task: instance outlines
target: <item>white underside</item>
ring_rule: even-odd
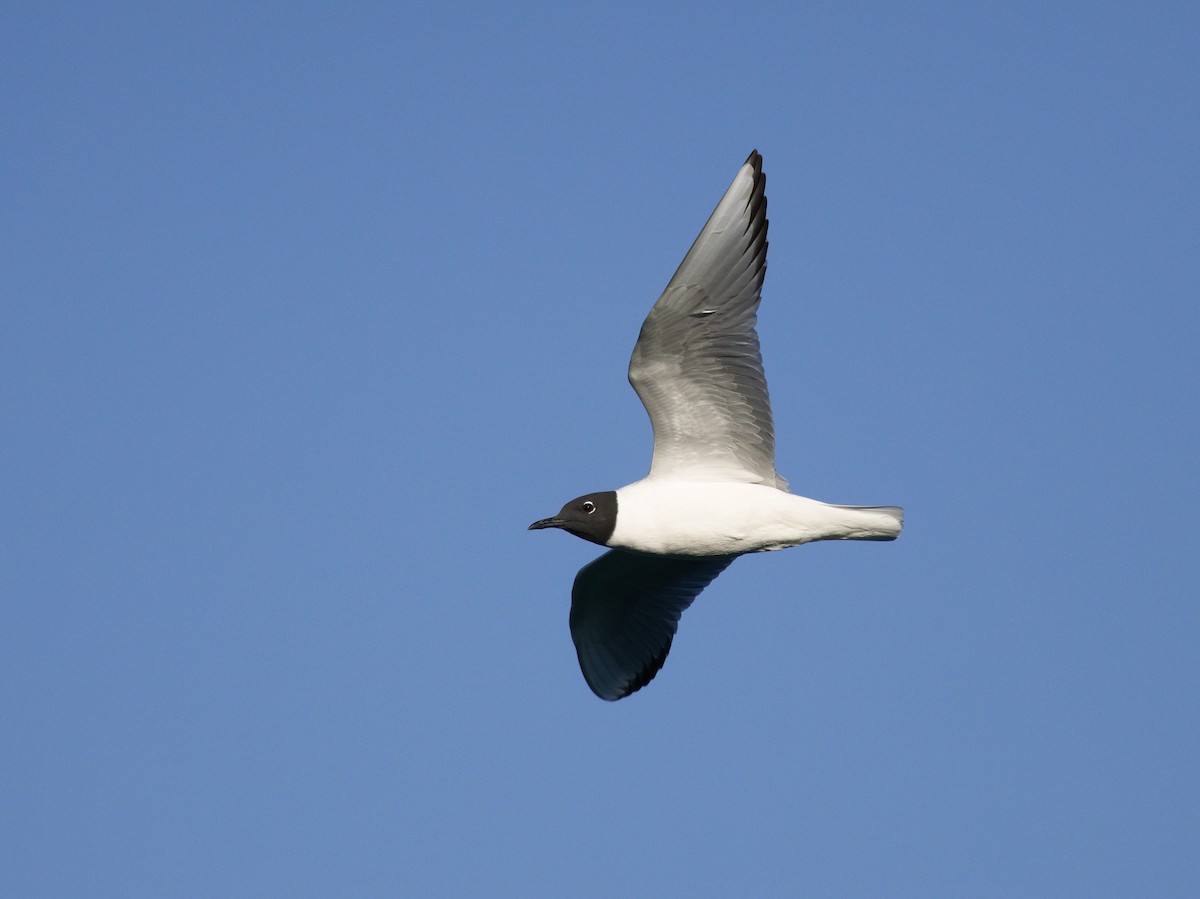
[[[901,531],[904,513],[897,507],[853,507],[827,504],[766,486],[741,483],[687,481],[661,478],[648,478],[617,490],[617,525],[608,546],[647,553],[687,556],[725,555],[774,550],[819,540],[838,539],[894,539]]]

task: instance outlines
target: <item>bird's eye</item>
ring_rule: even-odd
[[[588,514],[594,513],[596,507],[594,503],[590,501],[585,501],[581,507],[584,512]]]

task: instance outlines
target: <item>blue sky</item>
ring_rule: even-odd
[[[1200,892],[1200,555],[1196,548],[1200,259],[1200,13],[1190,4],[563,4],[202,4],[30,4],[6,12],[0,35],[2,246],[0,506],[0,827],[3,895],[1180,896]],[[908,527],[895,544],[821,544],[739,560],[686,613],[668,665],[649,688],[616,705],[594,699],[579,674],[566,625],[571,578],[597,549],[563,534],[525,531],[572,496],[636,481],[648,469],[651,429],[623,373],[641,321],[743,159],[755,146],[764,154],[772,241],[759,328],[776,414],[778,465],[796,492],[834,502],[904,504]]]

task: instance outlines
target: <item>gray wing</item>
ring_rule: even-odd
[[[654,448],[650,476],[761,483],[786,490],[786,481],[775,472],[773,423],[755,323],[766,266],[767,240],[765,181],[760,156],[755,150],[738,173],[644,323],[630,362],[629,380],[648,411],[654,431]]]
[[[613,549],[579,570],[573,586],[569,625],[584,678],[597,697],[611,701],[625,697],[649,683],[665,663],[681,615],[694,599],[736,556],[699,557],[692,559],[636,554]]]

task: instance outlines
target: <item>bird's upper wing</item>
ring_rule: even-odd
[[[743,165],[643,324],[630,364],[629,379],[649,413],[654,432],[654,449],[650,476],[760,483],[786,490],[786,481],[775,472],[773,423],[755,323],[766,265],[767,233],[765,182],[760,155],[755,150]]]
[[[735,556],[684,558],[638,554],[612,549],[580,570],[573,584],[570,627],[582,672],[590,688],[602,699],[613,701],[625,697],[648,683],[664,665],[681,615],[703,589],[732,562]]]

